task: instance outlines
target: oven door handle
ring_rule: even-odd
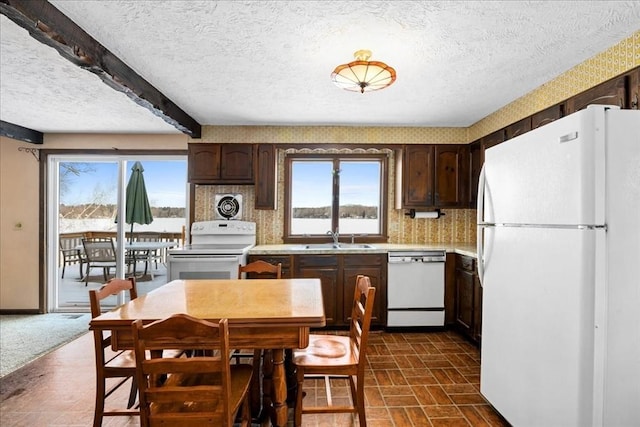
[[[200,256],[202,257],[194,256],[174,256],[169,259],[170,262],[186,262],[193,263],[191,262],[200,263],[219,263],[234,262],[238,262],[238,257],[212,257]]]

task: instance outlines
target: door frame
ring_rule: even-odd
[[[82,307],[59,307],[57,291],[58,293],[58,224],[55,220],[59,208],[58,167],[59,161],[76,161],[91,160],[108,162],[112,161],[118,163],[118,186],[117,191],[118,217],[125,218],[125,205],[127,164],[137,160],[170,160],[183,159],[187,161],[187,150],[162,150],[156,151],[131,150],[41,150],[40,167],[40,211],[39,284],[39,312],[43,313],[52,312],[75,312],[84,311]],[[116,270],[116,277],[124,277],[124,245],[117,245],[117,257],[120,261]],[[190,205],[190,187],[185,177],[185,222],[188,222]],[[116,240],[120,242],[124,241],[126,223],[122,221],[117,224]],[[124,297],[120,296],[117,304],[124,302]],[[85,311],[89,311],[89,305]]]

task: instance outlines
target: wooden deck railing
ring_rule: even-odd
[[[182,232],[157,232],[153,231],[145,232],[133,232],[133,239],[134,241],[145,236],[159,235],[160,241],[176,241],[181,248],[185,243],[185,229],[183,226]],[[110,237],[116,239],[116,232],[112,231],[86,231],[81,233],[84,238],[106,238]],[[128,241],[131,237],[131,233],[126,231],[125,236]],[[60,236],[62,237],[69,234],[79,234],[77,233],[61,233]]]
[[[61,266],[65,263],[72,264],[82,261],[79,252],[75,258],[64,256],[64,250],[73,250],[82,244],[82,238],[111,238],[116,239],[116,231],[83,231],[85,232],[59,233],[60,265]],[[181,232],[133,232],[133,240],[144,239],[145,236],[159,236],[159,240],[163,242],[177,242],[178,247],[183,247],[185,243],[185,227],[183,226]],[[130,240],[131,232],[125,232],[126,240]],[[167,250],[163,250],[162,258],[165,259]]]

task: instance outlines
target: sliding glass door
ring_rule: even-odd
[[[138,294],[143,294],[166,283],[166,245],[180,245],[188,217],[187,168],[186,156],[156,156],[52,155],[48,157],[47,268],[47,307],[49,311],[89,311],[88,290],[98,288],[109,278],[136,275]],[[126,205],[127,186],[132,174],[132,168],[136,162],[140,163],[152,220],[127,222]],[[93,251],[86,251],[82,240],[100,240],[113,242],[114,252],[99,253],[109,259],[103,260],[92,259]],[[160,242],[157,249],[137,250],[131,248],[139,241]],[[113,298],[107,303],[116,304],[123,302]]]

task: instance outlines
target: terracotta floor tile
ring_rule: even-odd
[[[393,382],[391,378],[388,370],[379,370],[374,372],[374,376],[379,386],[386,386],[393,385]]]
[[[399,396],[412,395],[414,390],[409,386],[380,386],[379,388],[381,393],[383,397],[392,396]]]
[[[434,427],[466,427],[470,426],[469,422],[464,418],[449,418],[429,419]]]
[[[454,332],[403,333],[374,331],[370,336],[367,365],[365,372],[365,401],[368,425],[374,427],[482,426],[507,427],[508,423],[485,401],[479,392],[480,372],[480,351]],[[0,383],[0,426],[5,427],[62,426],[87,426],[92,424],[94,400],[93,342],[90,333],[42,357],[16,372],[3,377]],[[360,423],[350,414],[332,414],[312,415],[303,415],[303,426],[308,427],[357,427]],[[305,403],[320,404],[326,401],[323,382],[319,380],[304,380]],[[331,380],[334,402],[351,402],[349,389],[345,380]],[[107,417],[102,427],[119,427],[140,426],[138,417]],[[122,390],[122,395],[113,395],[115,404],[126,399],[126,390]]]
[[[438,384],[438,380],[432,375],[424,375],[422,376],[412,376],[406,377],[407,381],[407,384],[412,385],[418,385],[423,384],[421,385],[434,384]]]
[[[413,425],[417,427],[420,426],[425,426],[430,425],[429,419],[424,412],[421,407],[417,406],[409,407],[405,408],[405,412],[406,412]]]
[[[488,420],[491,426],[498,427],[506,427],[510,426],[508,422],[489,405],[478,405],[474,406],[477,411],[487,420]]]
[[[366,404],[372,407],[384,407],[385,405],[384,400],[380,391],[380,387],[365,387],[364,394],[365,392],[365,398]]]
[[[402,371],[398,369],[393,369],[395,370],[387,370],[389,377],[394,385],[404,385],[408,384],[406,379],[404,376]]]
[[[476,393],[477,391],[473,384],[451,384],[447,385],[442,385],[442,387],[448,395],[454,394],[467,393]]]
[[[452,379],[455,384],[465,384],[469,383],[468,379],[463,375],[461,374],[457,368],[452,368],[446,370],[447,375]]]
[[[388,408],[395,427],[413,427],[413,424],[407,413],[404,408]]]
[[[391,419],[388,408],[384,407],[367,407],[365,410],[368,422],[375,420],[385,420],[390,421]]]
[[[470,393],[468,394],[450,394],[449,396],[452,401],[457,405],[477,404],[486,403],[486,400],[478,393]]]
[[[430,419],[439,418],[458,418],[462,416],[462,413],[459,408],[455,405],[426,405],[422,407],[424,412]]]
[[[435,405],[436,401],[432,395],[429,392],[426,386],[422,386],[418,385],[412,387],[413,392],[417,399],[420,405]]]
[[[383,398],[387,407],[398,407],[417,406],[419,405],[416,397],[412,395],[408,396],[384,396],[383,394]]]
[[[447,372],[450,370],[446,369],[448,370],[438,368],[433,369],[432,367],[431,371],[433,375],[438,381],[439,384],[452,384],[454,383],[453,379],[449,376]]]
[[[430,385],[426,387],[427,389],[437,403],[441,405],[448,405],[452,404],[452,401],[442,387],[438,385]]]
[[[486,420],[476,408],[475,406],[469,405],[461,406],[459,408],[462,413],[470,424],[475,427],[490,427],[491,424]]]

